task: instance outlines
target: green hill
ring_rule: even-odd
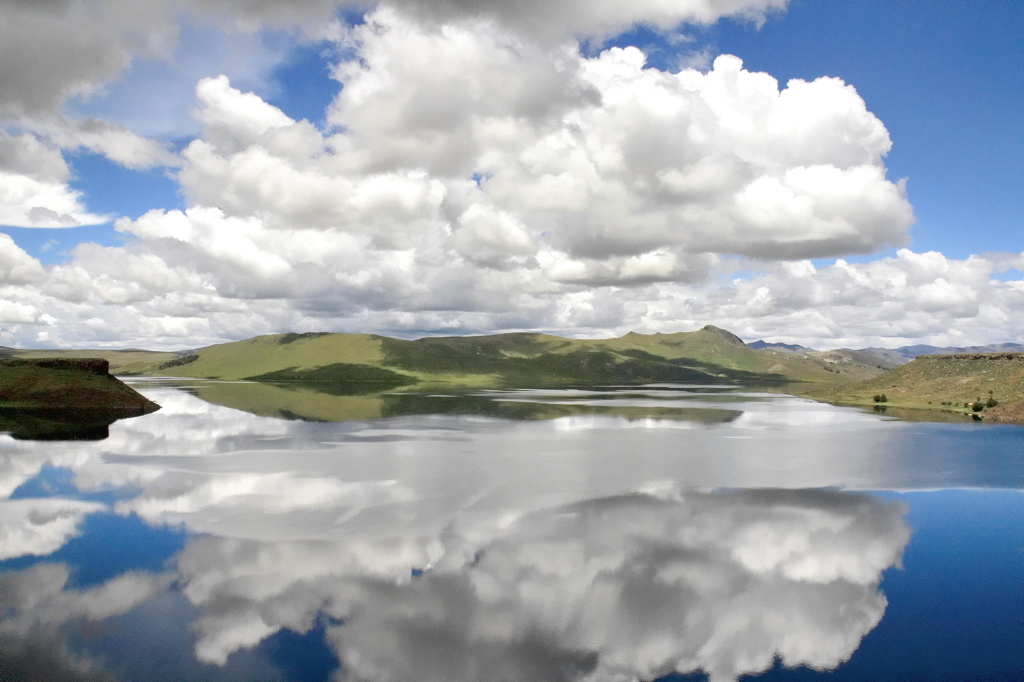
[[[148,365],[133,365],[132,370],[140,374],[238,380],[319,382],[349,385],[342,392],[360,392],[354,387],[389,389],[416,383],[471,386],[528,385],[536,386],[605,383],[685,382],[698,383],[785,383],[795,381],[827,382],[848,381],[879,373],[876,366],[848,362],[839,364],[825,359],[800,357],[778,351],[749,349],[736,335],[709,325],[698,331],[669,334],[630,334],[614,339],[571,339],[536,333],[512,333],[478,336],[429,337],[416,340],[403,340],[374,335],[321,333],[266,335],[161,358]]]
[[[836,403],[889,407],[940,410],[997,421],[1024,421],[1024,353],[978,353],[974,354],[922,355],[911,362],[873,378],[828,389],[808,392],[807,396]]]

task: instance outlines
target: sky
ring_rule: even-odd
[[[957,346],[1024,341],[1024,4],[1014,0],[639,0],[629,3],[600,0],[399,0],[378,4],[346,0],[7,0],[0,5],[0,346],[186,349],[263,334],[291,331],[369,332],[400,337],[530,331],[589,338],[722,327],[743,337],[826,348],[929,344]]]

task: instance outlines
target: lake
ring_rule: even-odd
[[[111,680],[355,680],[398,682],[630,680],[1024,680],[1024,427],[914,421],[739,387],[666,385],[572,389],[350,395],[288,386],[185,380],[134,380],[132,385],[163,407],[157,413],[115,422],[91,440],[31,441],[0,435],[0,678]]]

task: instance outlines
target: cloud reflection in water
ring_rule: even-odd
[[[186,595],[200,608],[198,654],[203,660],[222,663],[235,648],[250,646],[284,626],[301,632],[313,626],[320,611],[345,624],[329,628],[328,637],[353,680],[593,680],[650,679],[675,670],[705,669],[716,680],[768,668],[777,654],[785,664],[829,668],[847,659],[883,615],[887,601],[877,588],[883,571],[897,564],[910,535],[902,506],[869,495],[831,491],[745,490],[674,495],[635,493],[529,512],[510,522],[464,530],[455,523],[429,546],[400,535],[342,541],[263,542],[206,536],[190,544],[179,559]],[[429,570],[412,579],[407,566],[433,556]]]
[[[168,589],[189,602],[196,655],[205,664],[221,665],[286,628],[298,632],[323,627],[348,676],[370,680],[622,680],[702,669],[718,680],[768,668],[777,655],[787,664],[826,668],[844,661],[882,617],[887,602],[878,587],[884,570],[897,565],[910,535],[902,506],[869,494],[810,488],[818,486],[887,487],[897,483],[932,484],[935,453],[922,458],[898,445],[917,431],[870,415],[771,396],[717,398],[708,405],[742,411],[740,418],[716,424],[605,414],[582,414],[519,422],[485,416],[415,415],[333,424],[268,419],[203,402],[187,394],[161,388],[164,410],[145,418],[117,423],[104,443],[9,444],[2,470],[11,490],[44,465],[70,470],[77,490],[123,489],[112,510],[187,529],[194,536],[170,566],[177,574]],[[54,500],[44,503],[76,512],[57,516],[73,520],[112,507]],[[29,516],[9,513],[12,529]],[[989,477],[982,469],[954,475]],[[75,532],[71,522],[55,543]]]

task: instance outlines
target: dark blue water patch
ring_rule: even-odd
[[[300,682],[311,682],[331,679],[333,673],[338,669],[340,662],[327,643],[325,635],[327,626],[337,624],[334,620],[322,616],[308,632],[301,634],[289,629],[282,629],[261,642],[254,653],[267,659],[284,674],[285,679]]]
[[[282,670],[257,649],[241,649],[232,653],[223,665],[204,663],[195,657],[196,634],[191,626],[200,615],[200,611],[173,585],[169,589],[126,613],[93,626],[72,628],[67,634],[66,642],[69,649],[85,657],[104,661],[103,670],[117,680],[145,680],[149,682],[167,682],[187,680],[199,680],[240,682],[252,680],[274,681],[299,679]]]
[[[1024,471],[1021,467],[1021,459],[1024,454],[1024,427],[1016,425],[973,423],[959,424],[919,424],[912,428],[927,442],[931,457],[935,457],[935,464],[946,470],[969,471],[974,474],[974,484],[994,488],[1024,488]],[[956,503],[963,504],[964,498],[956,497]],[[971,504],[982,501],[971,498]]]
[[[0,561],[0,572],[20,570],[42,562],[66,562],[71,568],[69,587],[85,588],[101,584],[112,578],[128,571],[150,571],[159,572],[167,569],[169,562],[184,546],[187,533],[181,528],[149,526],[136,515],[122,516],[110,513],[97,513],[86,517],[78,534],[57,551],[47,556],[24,556]]]
[[[844,669],[842,679],[969,680],[1005,681],[1024,680],[1024,494],[1020,491],[970,491],[956,490],[905,494],[898,496],[910,504],[908,519],[915,531],[904,557],[904,569],[888,570],[881,587],[890,601],[884,619],[866,638]]]

